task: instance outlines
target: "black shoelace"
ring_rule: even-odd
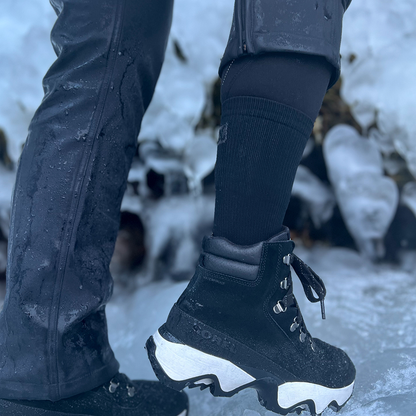
[[[326,319],[324,300],[326,293],[326,288],[321,278],[305,263],[297,256],[293,254],[289,254],[283,258],[283,262],[288,266],[292,266],[302,284],[306,296],[309,301],[313,303],[320,302],[321,308],[322,319]],[[303,343],[308,335],[309,337],[313,351],[314,349],[312,338],[307,330],[301,313],[296,300],[293,294],[293,288],[291,279],[291,275],[289,272],[289,276],[282,281],[280,285],[282,289],[287,290],[287,292],[283,299],[277,302],[273,309],[276,314],[286,312],[288,307],[295,307],[297,311],[297,315],[290,327],[290,331],[294,333],[300,326],[300,341]]]

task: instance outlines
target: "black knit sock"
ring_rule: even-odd
[[[267,239],[280,231],[290,197],[291,190],[298,165],[314,123],[309,117],[293,108],[267,99],[251,97],[235,97],[224,101],[222,109],[222,123],[218,146],[216,170],[216,204],[213,234],[224,237],[237,244],[244,245],[252,244]]]
[[[332,73],[333,68],[323,57],[293,53],[271,53],[255,56],[246,56],[238,59],[226,68],[222,75],[221,97],[222,101],[222,124],[219,141],[215,175],[216,179],[216,202],[213,234],[224,237],[237,244],[244,245],[253,244],[267,239],[279,232],[289,202],[294,179],[305,146],[313,127],[313,121],[318,113]]]

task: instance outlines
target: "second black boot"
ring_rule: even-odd
[[[185,393],[180,393],[164,386],[160,382],[140,380],[130,380],[125,374],[117,373],[109,382],[81,394],[57,401],[41,400],[12,400],[0,399],[0,415],[5,416],[188,416],[188,399]]]
[[[286,414],[296,409],[308,406],[312,414],[321,414],[329,405],[337,410],[346,403],[352,393],[355,379],[355,367],[345,352],[310,336],[293,293],[291,265],[300,279],[308,299],[313,302],[321,302],[322,314],[325,318],[324,301],[326,291],[321,279],[293,253],[294,243],[290,239],[289,233],[286,228],[272,239],[250,246],[238,246],[221,237],[205,238],[199,264],[192,280],[171,311],[167,321],[147,342],[148,354],[154,370],[159,379],[168,386],[180,390],[187,386],[209,386],[214,396],[231,396],[243,389],[250,387],[257,390],[260,403],[268,409],[280,414]]]

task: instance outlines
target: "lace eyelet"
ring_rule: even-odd
[[[302,343],[304,343],[306,339],[306,333],[302,332],[302,329],[300,332],[299,338]]]
[[[273,308],[274,313],[277,314],[283,313],[286,312],[287,308],[287,306],[283,307],[281,303],[281,301],[278,301],[276,305]]]
[[[128,394],[129,397],[133,397],[135,394],[135,387],[133,386],[127,386]]]
[[[110,381],[109,392],[113,394],[117,389],[119,387],[119,383],[114,383],[112,380]]]
[[[289,266],[291,265],[291,256],[293,255],[289,254],[283,257],[283,263]]]
[[[295,317],[293,322],[290,327],[290,331],[293,332],[295,332],[298,327],[300,326],[297,320],[297,317]]]
[[[287,277],[282,281],[280,282],[280,286],[282,290],[287,290],[289,287],[288,279]]]

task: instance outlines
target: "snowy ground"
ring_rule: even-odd
[[[416,253],[408,253],[400,267],[389,265],[374,265],[351,250],[316,247],[310,250],[299,248],[296,253],[320,274],[326,284],[328,293],[326,301],[327,321],[321,321],[319,306],[310,304],[304,296],[301,288],[297,285],[297,297],[311,333],[315,336],[345,349],[353,360],[357,368],[357,382],[353,397],[341,411],[340,416],[405,416],[413,414],[416,401],[416,327],[413,320],[416,314]],[[185,287],[184,283],[163,282],[150,284],[131,294],[118,293],[108,307],[110,339],[121,364],[121,370],[136,378],[155,378],[143,348],[147,338],[165,319],[171,306]],[[202,392],[197,389],[188,390],[192,408],[190,416],[267,416],[274,415],[258,405],[255,390],[244,391],[230,399],[212,397],[207,389]],[[324,415],[336,415],[330,409]]]

